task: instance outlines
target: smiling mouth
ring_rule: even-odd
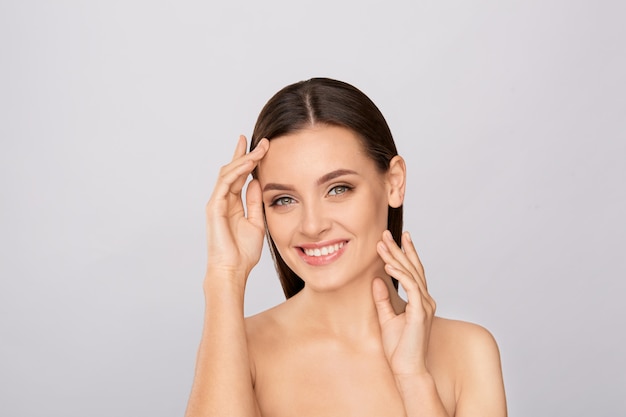
[[[307,256],[312,257],[317,257],[326,256],[334,253],[340,250],[347,242],[340,242],[333,245],[329,245],[317,248],[300,248]]]

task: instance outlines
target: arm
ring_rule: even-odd
[[[243,313],[245,283],[250,271],[260,258],[264,234],[261,192],[258,182],[252,181],[248,186],[246,198],[247,206],[247,218],[240,195],[248,176],[268,149],[268,141],[261,141],[255,150],[246,154],[246,139],[241,136],[232,161],[221,169],[218,180],[206,209],[207,221],[208,262],[204,285],[206,303],[204,328],[198,353],[194,380],[185,417],[227,416],[232,417],[251,417],[260,415],[253,388]]]

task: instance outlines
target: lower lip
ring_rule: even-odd
[[[296,249],[300,257],[308,264],[314,266],[320,266],[327,265],[333,262],[341,256],[344,252],[349,242],[345,242],[343,246],[338,250],[334,252],[327,255],[317,256],[309,256],[304,253],[302,249],[298,248]]]

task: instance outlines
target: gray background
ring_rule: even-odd
[[[417,243],[440,315],[482,323],[500,341],[510,416],[626,416],[626,369],[624,355],[626,244],[625,140],[626,8],[621,1],[415,1],[411,2],[335,1],[248,1],[217,5],[198,1],[5,1],[0,2],[0,278],[0,414],[4,416],[182,416],[190,387],[202,323],[205,254],[203,209],[220,166],[229,159],[238,134],[250,134],[258,111],[270,96],[285,84],[315,76],[331,76],[357,85],[377,103],[386,116],[409,167],[406,226]],[[250,278],[246,314],[253,314],[283,299],[267,253]]]

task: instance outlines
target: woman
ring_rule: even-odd
[[[402,233],[402,207],[405,190],[406,169],[404,160],[398,155],[389,128],[376,106],[360,91],[345,83],[328,79],[313,79],[286,87],[269,100],[259,116],[251,141],[251,151],[246,154],[246,138],[240,137],[232,161],[222,168],[207,208],[208,262],[204,285],[206,301],[205,322],[187,416],[483,416],[507,416],[498,348],[490,333],[477,325],[434,317],[435,303],[428,292],[422,266],[408,232]],[[250,318],[243,318],[244,292],[247,278],[260,257],[265,232],[287,299],[284,303]],[[241,193],[250,173],[254,178],[247,186],[245,211]],[[402,300],[396,291],[398,282],[406,289],[408,301]]]

